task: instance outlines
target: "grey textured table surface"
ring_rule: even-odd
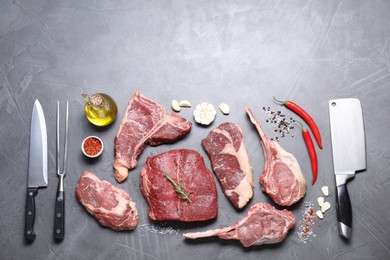
[[[59,1],[1,0],[0,5],[0,163],[1,167],[0,190],[0,259],[304,259],[390,259],[389,145],[390,79],[390,1],[338,0],[320,1]],[[299,223],[304,202],[316,202],[323,185],[329,185],[332,208],[326,213],[323,221],[316,221],[315,234],[307,243],[300,242],[297,234],[299,225],[279,244],[244,249],[239,242],[208,239],[189,243],[181,237],[184,232],[205,230],[229,225],[243,217],[249,207],[240,212],[235,210],[222,193],[218,184],[219,215],[216,221],[205,224],[153,223],[148,220],[146,203],[139,188],[140,170],[147,157],[174,148],[193,148],[205,156],[200,141],[212,128],[226,121],[235,122],[243,128],[255,179],[255,195],[250,204],[262,201],[273,203],[261,190],[258,181],[264,162],[258,136],[245,114],[245,106],[252,107],[267,133],[272,137],[273,129],[260,111],[263,106],[280,109],[272,100],[273,95],[299,103],[315,118],[322,132],[324,149],[319,151],[319,177],[316,185],[311,186],[310,164],[305,146],[298,131],[294,137],[281,138],[280,144],[296,156],[309,183],[306,197],[292,209]],[[146,148],[139,159],[139,166],[131,172],[127,181],[119,185],[113,178],[113,141],[129,98],[137,90],[168,108],[172,99],[188,99],[194,104],[207,100],[215,105],[226,101],[231,107],[231,114],[224,117],[219,111],[213,126],[205,128],[194,125],[188,136],[174,144]],[[341,97],[358,97],[362,102],[366,131],[368,169],[357,175],[349,184],[353,210],[353,232],[351,241],[341,240],[336,227],[335,196],[327,100]],[[126,190],[138,205],[140,226],[133,232],[116,232],[100,226],[76,200],[74,193],[78,178],[84,170],[92,171],[100,178]],[[49,187],[39,190],[36,202],[37,211],[35,226],[37,237],[33,244],[26,244],[23,234],[31,108],[36,97],[42,102],[48,127],[49,165]],[[66,236],[64,242],[56,243],[53,238],[54,200],[58,181],[55,171],[55,104],[58,99],[61,103],[70,100],[70,135],[68,173],[65,179],[66,197]],[[114,124],[104,129],[96,129],[84,118],[82,93],[106,92],[118,102],[119,114]],[[81,154],[80,143],[89,134],[97,134],[104,140],[106,147],[102,157],[94,161],[88,161]],[[192,121],[192,109],[182,109],[181,115]]]

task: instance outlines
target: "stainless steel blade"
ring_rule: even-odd
[[[354,98],[347,98],[343,99],[335,99],[329,101],[330,122],[334,170],[335,175],[346,175],[353,176],[357,171],[366,169],[366,158],[365,139],[363,119],[361,104],[359,100]]]
[[[36,100],[33,107],[31,122],[30,144],[29,159],[28,187],[46,187],[48,184],[48,173],[47,150],[47,135],[46,124],[44,115],[42,107],[39,101]]]

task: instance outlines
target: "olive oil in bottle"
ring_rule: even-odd
[[[97,93],[90,96],[85,94],[82,94],[83,99],[86,101],[85,109],[85,113],[88,120],[93,124],[97,126],[106,126],[112,123],[116,119],[117,113],[117,106],[115,102],[109,95],[102,93]]]

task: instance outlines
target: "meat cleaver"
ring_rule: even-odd
[[[366,156],[365,139],[363,119],[361,104],[359,100],[355,98],[344,98],[342,99],[334,99],[329,101],[329,108],[332,148],[334,171],[336,183],[337,200],[336,207],[339,233],[343,237],[348,239],[351,237],[352,219],[352,211],[350,199],[347,188],[347,181],[354,176],[356,172],[366,169]]]

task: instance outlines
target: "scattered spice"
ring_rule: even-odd
[[[276,137],[270,139],[273,140],[280,141],[280,140],[279,136],[283,138],[289,135],[294,138],[294,126],[295,120],[288,114],[283,114],[282,111],[278,110],[273,110],[269,107],[263,107],[261,111],[261,112],[266,114],[267,119],[265,121],[266,123],[270,123],[272,124],[274,128],[274,133],[278,136],[274,136]]]
[[[316,236],[313,232],[312,228],[315,224],[316,211],[315,211],[312,203],[310,202],[306,202],[304,203],[305,207],[302,213],[302,219],[299,223],[300,225],[299,230],[297,233],[299,238],[301,242],[306,243],[306,242],[311,236],[315,237]]]
[[[100,140],[95,137],[91,137],[87,139],[86,139],[84,143],[83,148],[86,154],[90,156],[94,156],[98,154],[101,150],[102,148],[102,144]]]

